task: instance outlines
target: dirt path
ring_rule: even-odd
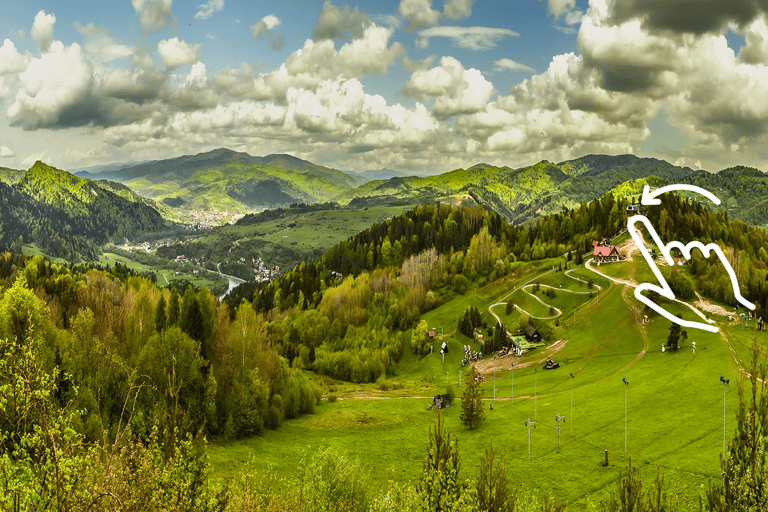
[[[637,287],[639,283],[629,280],[614,278],[598,271],[591,266],[592,259],[590,259],[585,262],[585,267],[597,274],[617,284],[623,284],[632,287]],[[680,300],[676,298],[671,299],[687,307],[706,322],[712,324],[716,321],[707,318],[705,314],[691,304]]]
[[[718,305],[712,303],[703,298],[698,292],[695,292],[698,299],[694,304],[699,308],[710,313],[727,317],[732,315],[735,313],[729,311],[722,307]]]
[[[479,373],[487,375],[497,371],[503,371],[515,369],[521,369],[544,364],[547,358],[552,356],[561,350],[567,344],[567,340],[559,340],[546,347],[541,348],[539,353],[540,357],[535,360],[520,364],[522,358],[510,355],[495,359],[491,356],[474,363]]]

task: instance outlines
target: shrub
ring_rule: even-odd
[[[446,390],[445,394],[447,398],[449,403],[452,404],[455,398],[455,392],[452,386],[448,385],[446,389]]]
[[[337,399],[336,395],[332,394],[331,393],[328,397],[328,401],[331,403],[334,403]]]

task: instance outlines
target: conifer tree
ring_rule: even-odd
[[[166,304],[164,296],[162,293],[157,305],[155,315],[155,323],[156,329],[158,333],[162,333],[166,326],[167,321],[166,314]]]
[[[472,365],[465,379],[465,388],[462,397],[462,409],[460,417],[462,424],[469,427],[471,429],[479,426],[484,419],[484,413],[482,401],[483,391],[477,378],[479,375],[474,365]]]
[[[172,327],[178,325],[180,315],[179,294],[176,288],[174,287],[171,292],[169,303],[169,308],[168,327]]]

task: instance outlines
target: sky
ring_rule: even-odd
[[[10,2],[0,19],[0,167],[26,169],[38,160],[66,170],[110,163],[162,159],[224,147],[254,155],[285,153],[342,170],[392,169],[430,175],[480,163],[519,167],[545,160],[559,162],[592,153],[635,154],[714,171],[740,164],[765,169],[768,143],[768,3],[749,0],[419,0],[342,2],[309,0],[270,2],[235,0],[121,0],[114,2],[33,0]]]

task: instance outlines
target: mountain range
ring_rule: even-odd
[[[533,165],[517,168],[479,163],[470,167],[429,176],[412,176],[390,169],[344,172],[284,154],[276,154],[259,157],[226,149],[163,160],[109,167],[97,174],[80,172],[80,176],[118,181],[144,197],[152,198],[178,211],[217,209],[238,212],[293,203],[313,203],[334,201],[344,206],[360,207],[400,204],[421,204],[443,200],[469,200],[498,212],[511,222],[520,223],[589,201],[619,187],[625,195],[639,195],[643,185],[661,186],[672,183],[699,183],[725,195],[721,210],[751,223],[764,223],[768,218],[768,185],[765,174],[756,169],[740,167],[714,173],[677,166],[663,160],[626,155],[590,155],[558,163],[543,161]]]
[[[430,176],[409,176],[386,169],[350,174],[284,154],[257,157],[223,148],[208,152],[164,160],[103,166],[74,175],[39,162],[26,171],[0,168],[0,198],[4,199],[0,244],[18,243],[18,236],[52,249],[54,254],[79,251],[73,247],[86,241],[98,245],[110,240],[169,229],[175,220],[181,220],[193,210],[216,209],[243,212],[289,204],[334,202],[346,208],[425,204],[437,202],[476,203],[496,212],[512,223],[525,223],[544,215],[560,212],[613,191],[615,195],[639,197],[645,184],[654,187],[675,183],[698,184],[719,196],[723,204],[709,207],[751,224],[768,223],[768,175],[754,168],[734,167],[715,173],[677,166],[662,160],[625,155],[590,155],[558,163],[544,161],[523,168],[501,167],[483,163]],[[385,180],[362,177],[401,174]],[[71,234],[80,242],[65,241]]]

